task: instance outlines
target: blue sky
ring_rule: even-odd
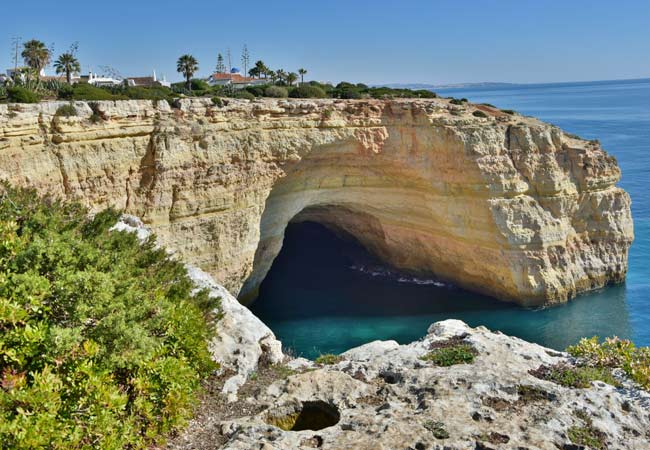
[[[405,82],[442,83],[487,81],[540,82],[613,79],[650,77],[650,2],[646,0],[563,0],[427,0],[375,1],[348,0],[272,1],[242,0],[220,1],[112,0],[98,3],[78,0],[36,0],[16,2],[7,0],[0,29],[0,68],[11,67],[11,37],[36,38],[55,45],[55,55],[68,48],[72,42],[79,41],[79,55],[83,69],[111,66],[128,76],[149,74],[153,68],[176,81],[175,60],[183,53],[195,54],[200,64],[200,75],[206,76],[215,68],[217,52],[230,48],[238,66],[243,44],[247,44],[253,60],[262,59],[271,67],[291,70],[306,67],[309,79],[374,83]]]

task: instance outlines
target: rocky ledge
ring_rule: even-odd
[[[615,160],[594,141],[584,141],[544,122],[484,105],[455,104],[448,99],[416,100],[224,100],[227,105],[214,105],[210,99],[184,99],[171,108],[167,102],[135,101],[74,103],[78,115],[70,117],[56,114],[63,101],[30,105],[0,105],[0,178],[59,196],[80,200],[95,210],[111,205],[141,217],[168,247],[208,273],[244,301],[252,299],[281,247],[285,228],[290,221],[313,220],[356,238],[368,249],[396,268],[434,275],[475,291],[528,305],[563,302],[580,292],[625,280],[628,250],[634,236],[628,194],[616,186],[621,174]]]
[[[406,346],[393,341],[375,341],[347,351],[340,356],[326,355],[314,361],[286,356],[273,332],[205,272],[188,264],[188,273],[198,287],[221,299],[216,335],[209,346],[214,360],[220,363],[221,369],[206,384],[206,391],[190,425],[169,443],[168,450],[249,450],[330,449],[351,450],[511,450],[649,449],[650,436],[650,394],[627,379],[622,371],[607,371],[592,377],[579,376],[580,362],[566,354],[480,327],[472,328],[457,320],[448,320],[431,325],[425,337]],[[136,217],[125,216],[113,229],[136,232],[142,241],[151,233]]]
[[[348,351],[322,365],[299,359],[290,360],[282,370],[272,365],[261,367],[242,388],[239,401],[229,404],[215,400],[204,402],[204,409],[185,432],[172,441],[170,449],[284,450],[291,449],[419,450],[430,449],[448,450],[533,449],[563,450],[596,449],[647,450],[650,442],[650,394],[637,388],[620,374],[614,373],[614,386],[597,380],[580,387],[569,387],[544,378],[547,368],[573,369],[575,362],[568,355],[479,327],[473,329],[456,319],[433,324],[424,338],[407,346],[391,341],[376,341]],[[449,356],[460,348],[460,355]]]

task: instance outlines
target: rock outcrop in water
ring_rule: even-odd
[[[164,243],[209,273],[244,300],[252,299],[281,247],[285,227],[289,221],[314,220],[351,235],[388,263],[405,270],[430,273],[472,290],[524,304],[560,303],[583,291],[624,280],[633,231],[628,194],[615,185],[621,174],[616,162],[597,143],[577,139],[548,124],[481,105],[453,105],[447,100],[261,100],[253,102],[229,100],[226,107],[215,107],[209,99],[187,99],[173,109],[165,102],[134,101],[100,102],[94,105],[75,103],[79,116],[66,118],[54,115],[61,101],[32,105],[0,105],[0,179],[81,201],[96,209],[112,205],[142,217]],[[485,117],[472,115],[480,109]]]

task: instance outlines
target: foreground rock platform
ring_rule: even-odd
[[[252,300],[281,247],[285,228],[290,221],[315,220],[354,238],[389,264],[403,270],[429,273],[471,290],[527,305],[564,302],[578,293],[625,280],[628,252],[633,236],[629,195],[615,185],[621,174],[615,159],[602,150],[598,142],[582,140],[546,123],[484,105],[452,104],[449,99],[413,100],[224,100],[228,105],[216,107],[210,99],[184,99],[173,108],[165,101],[74,102],[77,117],[56,116],[57,109],[66,102],[49,102],[33,105],[0,105],[0,178],[62,197],[78,199],[96,210],[111,205],[141,217],[157,234],[162,242],[211,275],[243,301]]]
[[[285,355],[273,332],[205,272],[188,264],[188,274],[200,289],[208,289],[209,296],[221,298],[215,336],[209,344],[213,359],[222,367],[205,383],[205,392],[188,427],[170,440],[167,450],[251,450],[329,449],[390,450],[454,450],[617,449],[648,450],[650,441],[650,394],[628,380],[622,371],[614,371],[606,381],[591,381],[578,387],[559,383],[543,376],[545,368],[575,368],[578,361],[563,353],[480,327],[472,328],[457,319],[432,324],[424,338],[405,346],[393,341],[375,341],[349,350],[339,356],[330,355],[314,362]],[[151,233],[137,217],[125,215],[112,229],[137,233],[140,240],[147,239]]]
[[[619,376],[619,388],[596,380],[588,388],[571,388],[541,379],[531,373],[540,367],[575,363],[568,355],[479,327],[473,329],[456,319],[433,324],[424,339],[407,345],[399,345],[393,341],[377,341],[345,352],[337,364],[324,366],[298,359],[288,362],[296,371],[258,389],[247,388],[234,410],[257,411],[254,415],[213,412],[193,421],[188,430],[170,443],[171,449],[285,450],[289,449],[386,450],[426,449],[449,450],[523,449],[574,450],[588,448],[642,450],[650,448],[650,395]],[[430,350],[449,340],[473,347],[476,354],[473,362],[442,367],[422,359]],[[292,423],[327,427],[315,430],[285,431],[280,426]],[[581,432],[597,439],[593,447],[574,442]],[[296,412],[304,416],[296,420]]]

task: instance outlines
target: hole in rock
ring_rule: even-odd
[[[357,241],[316,222],[289,223],[285,231],[281,249],[260,286],[258,298],[249,306],[252,312],[271,328],[286,348],[298,355],[313,359],[323,354],[339,354],[351,348],[376,340],[395,340],[399,343],[408,343],[423,337],[432,322],[449,319],[460,319],[472,326],[481,325],[556,349],[563,349],[576,343],[582,336],[607,335],[631,336],[625,300],[625,286],[615,286],[596,293],[580,297],[563,306],[540,309],[528,309],[464,290],[431,276],[406,274],[391,268],[369,252]]]
[[[270,424],[287,431],[297,431],[308,430],[317,431],[337,424],[340,419],[340,413],[337,407],[329,403],[319,400],[313,401],[306,401],[295,407],[283,408],[268,415],[266,421]]]

